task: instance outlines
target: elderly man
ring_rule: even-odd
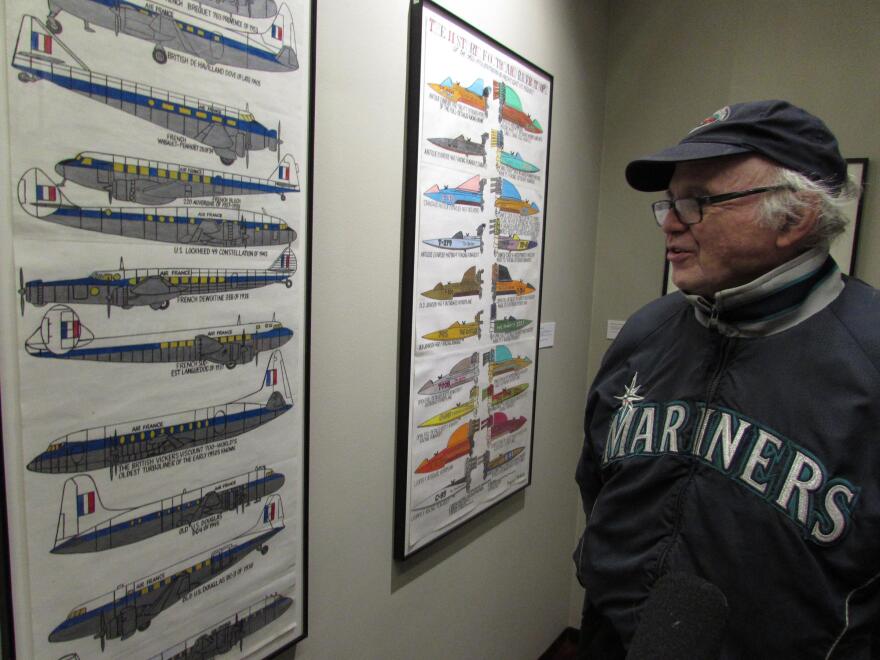
[[[586,589],[582,643],[583,658],[623,658],[633,639],[653,634],[639,627],[656,583],[662,576],[683,575],[709,583],[728,611],[696,631],[679,628],[686,639],[715,638],[713,656],[728,659],[798,658],[845,659],[880,658],[880,375],[880,294],[862,282],[842,276],[828,252],[830,241],[845,228],[841,205],[852,192],[835,138],[821,120],[784,101],[763,101],[726,106],[697,126],[676,146],[629,164],[625,173],[632,188],[666,193],[652,205],[652,216],[665,235],[666,253],[678,291],[653,302],[633,314],[607,353],[589,394],[585,420],[585,444],[576,473],[589,523],[575,553],[579,579]],[[689,611],[700,610],[699,600],[690,597]],[[656,657],[663,656],[659,636]]]

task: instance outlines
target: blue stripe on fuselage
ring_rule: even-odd
[[[112,209],[106,209],[66,206],[55,209],[52,215],[63,217],[107,219],[136,222],[150,222],[156,224],[174,224],[191,225],[212,224],[227,222],[234,222],[250,229],[258,229],[268,231],[282,231],[290,228],[273,222],[263,222],[248,220],[239,220],[219,218],[193,218],[186,216],[167,215],[160,213],[148,213],[144,211],[134,212],[125,212]],[[162,220],[154,219],[158,216],[162,216]],[[154,218],[147,221],[148,215]]]
[[[187,275],[154,275],[137,277],[138,281],[142,281],[152,277],[225,277],[225,282],[206,283],[202,284],[197,282],[193,283],[179,283],[171,285],[180,288],[199,287],[209,284],[219,285],[245,283],[272,283],[285,281],[291,273],[276,275],[224,275],[220,274],[210,275],[193,274]],[[26,287],[65,286],[83,285],[90,286],[126,287],[135,286],[128,281],[132,278],[125,277],[118,280],[107,280],[88,276],[90,277],[52,281],[34,280],[26,283]]]

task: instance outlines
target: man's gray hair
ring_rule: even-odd
[[[848,219],[844,212],[845,207],[858,197],[859,185],[851,178],[838,190],[822,182],[814,181],[795,171],[779,166],[775,178],[769,185],[787,186],[788,190],[781,190],[772,194],[763,196],[759,222],[774,229],[780,229],[789,224],[796,222],[804,210],[810,207],[817,207],[819,212],[815,228],[805,242],[805,247],[821,247],[827,249],[835,238],[844,232]]]

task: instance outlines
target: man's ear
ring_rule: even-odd
[[[789,216],[786,220],[785,224],[781,227],[776,237],[776,243],[777,247],[784,249],[800,246],[813,232],[818,222],[819,214],[819,210],[816,204],[810,204],[800,208],[797,216]]]

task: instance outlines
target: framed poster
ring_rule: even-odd
[[[553,77],[432,2],[422,2],[412,8],[410,46],[398,422],[396,471],[395,556],[402,560],[530,484],[544,240]]]
[[[308,374],[314,38],[314,3],[310,0],[125,0],[49,0],[11,0],[5,4],[5,74],[9,129],[2,150],[10,172],[0,183],[10,222],[3,229],[14,265],[3,269],[1,285],[10,293],[1,314],[16,318],[14,332],[0,338],[4,476],[8,524],[2,527],[11,566],[4,595],[3,655],[30,658],[93,658],[264,657],[306,635]]]

